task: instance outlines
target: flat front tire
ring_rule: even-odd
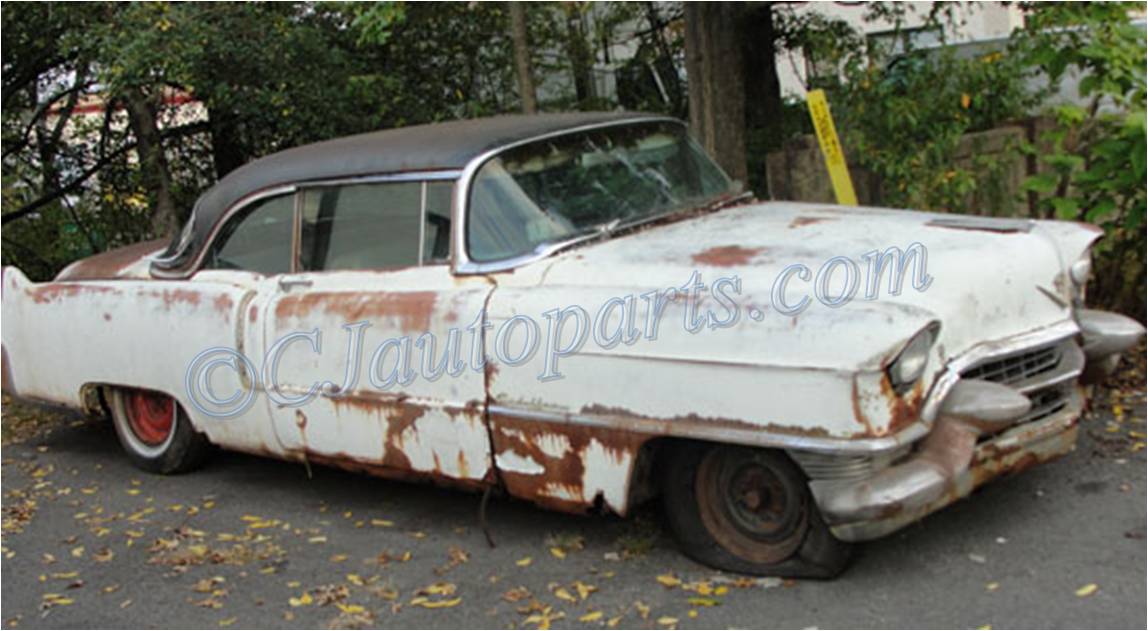
[[[823,521],[810,493],[803,473],[782,451],[700,443],[680,443],[671,448],[669,464],[663,471],[663,500],[668,524],[684,553],[697,561],[719,569],[745,574],[802,578],[832,578],[843,570],[849,558],[849,545],[834,538]]]
[[[108,402],[118,438],[129,458],[135,466],[149,472],[163,474],[174,474],[189,471],[201,465],[207,454],[209,445],[205,437],[195,431],[185,413],[177,402],[168,395],[150,390],[115,388],[108,391]]]

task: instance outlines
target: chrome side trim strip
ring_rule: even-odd
[[[500,405],[489,405],[489,414],[536,422],[580,426],[623,431],[655,437],[666,436],[761,447],[791,449],[838,454],[871,454],[889,451],[914,443],[928,433],[929,429],[924,423],[916,423],[893,435],[878,438],[856,439],[811,436],[773,431],[765,427],[756,428],[747,423],[744,427],[734,427],[724,424],[691,419],[660,419],[637,416],[572,414],[538,410],[528,410]]]

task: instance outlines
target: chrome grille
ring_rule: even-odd
[[[1083,366],[1083,355],[1072,340],[1061,341],[1001,357],[990,358],[962,371],[961,377],[967,379],[978,379],[1008,385],[1024,393],[1033,402],[1030,411],[1015,423],[1020,424],[1035,421],[1059,412],[1069,403],[1076,378]]]
[[[1071,387],[1062,385],[1043,389],[1029,394],[1032,406],[1029,412],[1018,420],[1016,424],[1021,424],[1047,417],[1058,412],[1067,405],[1071,396]]]
[[[1061,356],[1061,345],[1057,344],[986,362],[962,372],[962,377],[969,379],[979,379],[1008,385],[1012,385],[1053,370],[1058,366]]]

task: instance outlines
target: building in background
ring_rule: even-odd
[[[1024,26],[1023,12],[1015,3],[963,2],[954,5],[956,22],[944,33],[925,25],[934,2],[902,2],[907,8],[900,29],[893,22],[883,19],[865,20],[869,10],[866,2],[822,2],[783,4],[778,9],[796,14],[817,13],[831,19],[843,21],[870,41],[887,44],[885,49],[894,55],[908,49],[934,48],[946,44],[959,46],[989,40],[1004,40],[1016,29]],[[778,52],[777,67],[783,96],[803,98],[811,77],[832,70],[819,66],[818,60],[812,59],[803,50],[783,50]]]

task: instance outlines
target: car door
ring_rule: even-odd
[[[273,297],[281,275],[292,272],[292,244],[295,222],[295,197],[293,187],[270,191],[244,203],[228,215],[207,245],[197,271],[187,281],[159,281],[202,295],[200,302],[209,302],[216,315],[209,324],[196,326],[192,319],[183,319],[166,337],[166,349],[178,348],[193,340],[191,350],[180,353],[185,409],[200,430],[206,432],[212,442],[229,448],[267,455],[281,454],[273,429],[268,407],[261,397],[257,368],[259,359],[263,354],[261,325],[256,318],[259,308]],[[152,343],[165,347],[165,341],[152,339]],[[180,293],[178,289],[170,292],[172,299]]]
[[[276,436],[285,450],[314,460],[384,467],[396,473],[407,472],[466,482],[484,481],[491,469],[489,438],[484,421],[485,389],[481,370],[482,334],[480,315],[491,286],[482,279],[454,278],[449,269],[452,180],[397,178],[304,187],[298,195],[297,273],[282,277],[265,315],[263,382],[268,394]]]

